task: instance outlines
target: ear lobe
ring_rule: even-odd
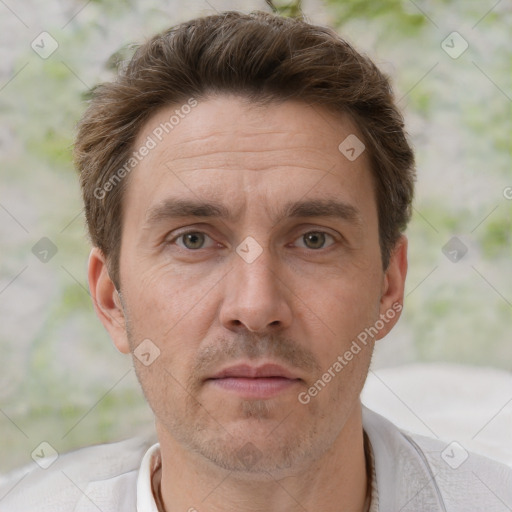
[[[404,234],[400,236],[390,256],[389,263],[384,276],[380,306],[380,318],[383,319],[384,326],[379,332],[375,339],[380,339],[388,334],[399,319],[403,306],[405,283],[408,268],[407,251],[408,241]]]
[[[88,265],[88,278],[89,286],[93,301],[94,308],[97,315],[108,332],[114,344],[119,351],[126,354],[130,352],[126,328],[126,324],[124,312],[120,298],[114,284],[109,275],[105,256],[99,248],[95,247],[91,250]]]

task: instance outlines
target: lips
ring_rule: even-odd
[[[271,378],[281,378],[293,380],[299,379],[293,373],[281,366],[276,364],[267,364],[257,367],[249,366],[251,365],[242,364],[223,369],[209,379],[240,378],[250,379]]]
[[[302,381],[301,379],[285,368],[276,364],[265,364],[257,367],[246,364],[237,365],[225,368],[206,380],[206,384],[213,386],[213,388],[224,393],[233,393],[244,399],[267,399],[275,397],[280,394],[284,393]]]

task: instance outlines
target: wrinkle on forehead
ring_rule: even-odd
[[[221,95],[203,100],[176,126],[157,143],[157,148],[149,154],[146,160],[153,167],[169,165],[177,169],[183,165],[183,170],[196,168],[191,159],[199,159],[210,168],[220,168],[223,161],[228,169],[243,169],[234,161],[241,153],[245,162],[250,160],[251,164],[244,167],[248,170],[265,170],[283,156],[289,165],[326,171],[335,165],[342,156],[338,150],[339,143],[350,133],[357,133],[357,129],[348,114],[335,114],[321,107],[312,107],[305,102],[291,101],[263,106],[249,102],[244,98],[226,95]],[[156,112],[140,133],[136,144],[143,142],[159,123],[166,120],[171,107]]]
[[[303,136],[299,138],[289,133],[282,133],[282,144],[278,141],[268,140],[266,133],[260,133],[261,144],[258,140],[258,136],[236,134],[236,147],[233,147],[233,133],[229,136],[211,135],[204,138],[197,137],[186,142],[180,142],[169,144],[162,148],[161,153],[155,156],[153,166],[158,167],[165,166],[179,173],[198,169],[199,161],[201,170],[244,170],[253,171],[270,170],[280,168],[293,168],[327,172],[334,168],[341,155],[337,151],[337,147],[319,147]]]

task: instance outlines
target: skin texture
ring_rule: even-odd
[[[154,412],[162,456],[161,487],[166,511],[221,511],[362,510],[367,492],[360,396],[376,340],[370,340],[307,405],[300,402],[297,395],[309,389],[362,332],[403,299],[407,262],[405,236],[398,241],[386,272],[382,269],[376,204],[369,161],[365,152],[351,163],[337,148],[349,134],[359,134],[351,119],[296,101],[259,107],[233,95],[204,98],[131,172],[125,196],[120,266],[121,296],[117,293],[107,271],[105,258],[97,248],[92,249],[89,264],[89,282],[97,313],[121,353],[132,353],[147,338],[161,353],[148,367],[134,356],[134,365],[144,393]],[[229,366],[241,363],[256,367],[268,362],[281,365],[295,379],[271,396],[251,396],[206,379]],[[160,207],[171,198],[217,203],[227,208],[230,218],[206,216],[169,217]],[[285,203],[316,200],[344,202],[346,216],[282,216]],[[135,148],[177,109],[175,104],[156,113],[141,130]],[[398,320],[399,313],[380,330],[375,339],[383,338]],[[250,263],[239,254],[259,255]],[[187,230],[197,235],[177,237]]]

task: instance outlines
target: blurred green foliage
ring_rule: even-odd
[[[290,2],[286,2],[275,0],[266,0],[266,4],[272,9],[272,12],[276,13],[282,16],[289,17],[297,18],[302,16],[302,0],[297,0]]]
[[[373,1],[361,0],[327,0],[327,4],[332,8],[337,24],[340,26],[347,22],[355,19],[378,20],[383,26],[393,28],[392,33],[400,37],[411,34],[416,30],[424,26],[428,21],[422,13],[408,2],[401,0],[377,0]]]

